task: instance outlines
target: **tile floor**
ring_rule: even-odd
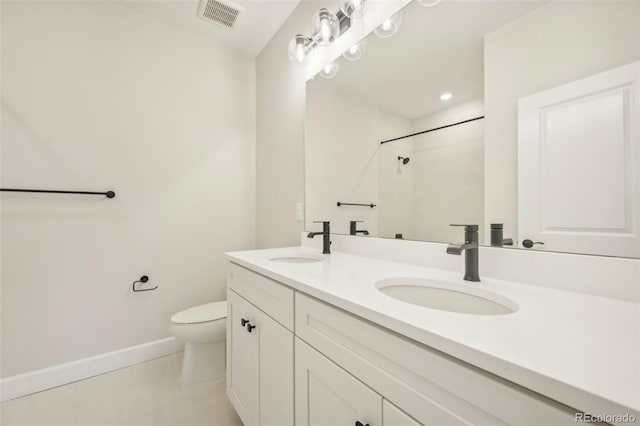
[[[121,426],[163,425],[182,426],[242,426],[241,422],[227,398],[224,379],[186,386],[180,385],[179,380],[182,353],[150,361],[45,391],[5,402],[0,405],[0,425],[67,426],[77,425],[86,426],[100,425]]]

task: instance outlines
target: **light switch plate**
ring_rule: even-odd
[[[299,221],[303,221],[304,219],[304,205],[302,202],[298,202],[297,204],[296,202],[296,220]]]

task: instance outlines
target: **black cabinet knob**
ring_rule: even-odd
[[[248,322],[250,321],[246,319],[241,319],[241,326],[244,327],[245,327]]]
[[[256,326],[252,325],[249,323],[247,323],[246,327],[248,332],[251,333],[254,328],[256,328]]]
[[[544,243],[542,242],[535,242],[529,239],[525,239],[524,241],[523,239],[522,245],[526,248],[531,248],[536,244],[544,245]]]

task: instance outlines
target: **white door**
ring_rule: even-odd
[[[227,394],[231,402],[242,421],[247,426],[257,426],[259,422],[259,367],[258,332],[253,329],[250,333],[247,329],[248,324],[255,325],[257,309],[247,301],[228,288],[227,291]]]
[[[295,366],[296,398],[296,426],[352,426],[357,425],[382,426],[382,397],[370,389],[331,361],[299,339],[295,337],[295,349],[296,353]]]
[[[638,139],[640,62],[637,62],[520,99],[518,106],[518,237],[521,243],[526,239],[545,243],[533,247],[548,250],[631,257],[640,257],[639,227],[640,223],[639,188],[640,152]]]
[[[255,323],[257,335],[259,339],[259,420],[260,426],[286,426],[294,424],[294,410],[293,406],[294,396],[294,347],[294,338],[292,333],[273,319],[261,311],[257,310]]]

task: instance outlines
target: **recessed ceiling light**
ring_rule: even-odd
[[[448,93],[445,93],[441,94],[440,98],[442,101],[446,101],[450,100],[453,96],[452,94],[447,92]]]

